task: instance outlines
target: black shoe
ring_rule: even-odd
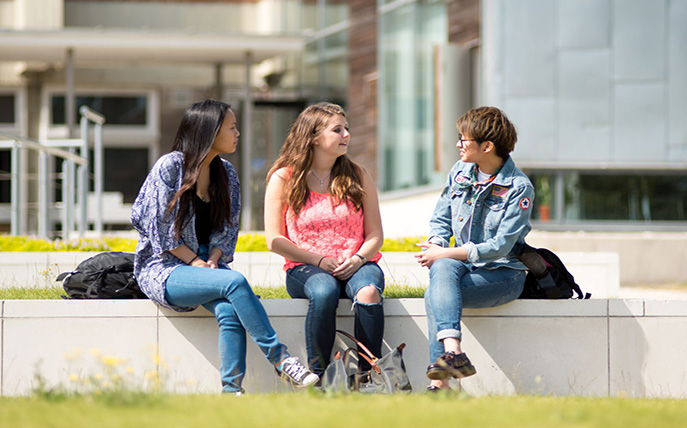
[[[447,352],[442,355],[433,363],[427,367],[427,378],[434,380],[442,380],[450,377],[457,378],[464,378],[475,374],[476,370],[468,358],[465,353],[456,354],[453,352]]]
[[[442,391],[443,390],[439,387],[434,385],[429,385],[428,387],[427,385],[426,392],[428,394],[436,394]]]

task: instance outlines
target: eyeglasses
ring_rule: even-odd
[[[478,143],[478,144],[482,142],[482,141],[474,139],[465,139],[464,140],[463,135],[459,134],[459,138],[458,139],[457,144],[459,148],[463,148],[465,142],[473,141]]]

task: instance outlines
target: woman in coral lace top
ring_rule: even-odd
[[[314,373],[321,374],[329,363],[335,337],[335,317],[339,299],[346,296],[354,302],[355,321],[354,333],[377,357],[381,357],[384,322],[382,299],[384,276],[376,262],[382,257],[379,251],[384,240],[376,188],[369,174],[346,155],[350,138],[344,110],[340,106],[329,103],[319,103],[306,108],[299,116],[290,130],[279,157],[269,172],[265,200],[265,230],[269,249],[285,257],[286,284],[290,297],[309,299],[305,328],[308,363]],[[362,371],[370,368],[364,360],[360,363]]]

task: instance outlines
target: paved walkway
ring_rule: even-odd
[[[620,291],[619,296],[622,298],[637,299],[635,298],[648,299],[671,300],[687,300],[687,290],[683,289],[659,288],[635,287],[620,287]]]

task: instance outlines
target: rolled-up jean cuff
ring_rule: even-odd
[[[454,338],[458,340],[462,340],[462,334],[460,330],[454,329],[447,329],[439,331],[438,331],[436,335],[436,340],[438,341],[442,341],[443,339],[450,338]]]

